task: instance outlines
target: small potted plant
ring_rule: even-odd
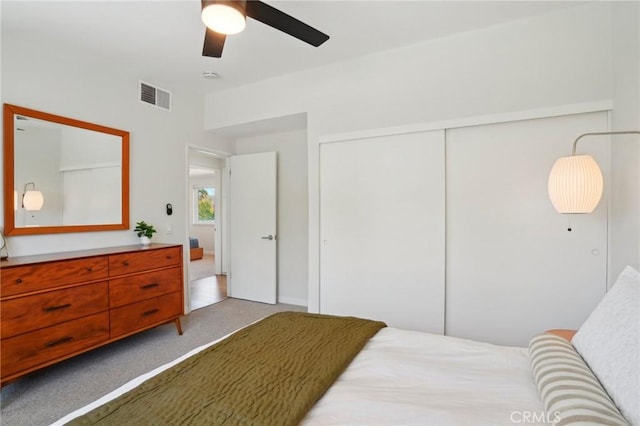
[[[136,227],[134,228],[134,232],[136,232],[138,237],[139,237],[142,245],[150,245],[153,234],[157,232],[152,225],[146,224],[144,220],[136,223]]]

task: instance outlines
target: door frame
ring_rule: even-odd
[[[226,200],[228,196],[228,159],[232,154],[228,152],[193,144],[186,144],[185,149],[185,175],[184,179],[185,195],[183,203],[184,206],[190,206],[192,190],[189,173],[191,151],[199,151],[218,158],[225,161],[225,167],[220,169],[220,195],[216,194],[216,201],[218,204],[216,207],[216,243],[215,249],[216,259],[216,269],[218,266],[218,259],[220,256],[220,272],[226,273],[228,268],[225,268],[225,264],[228,265],[228,231],[226,217]],[[190,215],[186,214],[184,223],[185,241],[183,245],[188,248],[183,251],[183,265],[185,265],[183,273],[184,279],[184,310],[185,314],[191,313],[190,277],[189,268],[190,254],[188,249],[190,245],[189,238],[189,229],[191,225],[192,219]],[[219,239],[221,243],[219,247],[217,244]]]

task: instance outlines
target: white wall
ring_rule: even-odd
[[[515,22],[384,52],[307,71],[288,75],[227,91],[207,95],[205,103],[205,128],[209,129],[308,111],[310,124],[318,134],[334,133],[510,111],[522,110],[611,98],[611,46],[610,5],[602,3],[567,9],[553,14]]]
[[[126,65],[101,63],[99,48],[95,57],[78,57],[63,46],[49,49],[39,33],[33,40],[25,39],[15,40],[3,35],[1,48],[2,60],[2,101],[128,131],[130,135],[130,219],[132,229],[136,221],[144,220],[156,226],[158,233],[153,237],[156,242],[186,243],[186,159],[185,144],[190,143],[204,145],[202,125],[202,95],[160,80],[153,75],[141,75],[127,71]],[[12,237],[8,238],[9,251],[11,256],[112,246],[139,243],[133,231],[127,230],[112,232],[57,234]],[[141,78],[173,92],[172,112],[158,109],[138,101],[138,82]],[[173,203],[174,215],[166,216],[165,203]],[[171,234],[166,234],[169,227],[173,230]]]
[[[612,192],[611,204],[609,284],[613,284],[618,274],[629,264],[640,270],[640,136],[616,136],[612,143],[612,180],[608,183]],[[640,130],[640,2],[616,2],[613,6],[612,24],[613,44],[613,91],[614,111],[612,115],[612,130]]]
[[[354,131],[460,119],[470,117],[567,106],[613,99],[614,77],[638,78],[631,68],[625,67],[613,74],[613,54],[624,54],[612,46],[612,3],[598,2],[563,10],[559,12],[432,41],[280,77],[228,91],[208,95],[205,100],[205,128],[211,129],[304,112],[308,116],[309,199],[309,309],[318,305],[318,141],[320,137]],[[627,111],[634,114],[625,103],[619,103],[613,115]],[[619,252],[628,253],[628,244],[616,243]],[[624,30],[615,36],[625,40],[633,35]],[[623,196],[637,200],[637,194],[627,190]],[[615,6],[625,10],[619,13],[626,14],[625,3]],[[572,141],[566,141],[568,154]],[[622,24],[620,16],[615,23]]]
[[[307,236],[308,222],[308,213],[307,204],[308,198],[307,175],[307,139],[306,130],[241,138],[236,139],[235,150],[237,154],[244,154],[276,151],[278,155],[277,204],[277,227],[278,261],[277,265],[278,297],[279,302],[305,306],[307,302],[308,240]]]

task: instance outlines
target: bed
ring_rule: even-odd
[[[640,425],[638,382],[639,367],[640,275],[629,266],[571,340],[547,332],[533,338],[528,348],[509,347],[425,333],[390,328],[379,322],[356,318],[287,312],[264,319],[215,342],[202,346],[174,361],[136,379],[89,405],[59,420],[56,424],[124,424],[173,424],[178,423],[203,424],[403,425],[594,424]],[[190,373],[203,380],[195,391],[183,390],[181,381],[195,382]],[[213,374],[203,374],[195,369],[210,362]],[[220,401],[235,393],[236,402]],[[208,393],[218,393],[212,400],[201,396]],[[286,392],[279,387],[281,382],[290,388]],[[237,369],[230,377],[217,378]],[[160,409],[151,408],[159,400]]]

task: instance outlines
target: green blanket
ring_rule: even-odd
[[[112,425],[170,425],[183,424],[206,425],[294,425],[299,423],[308,411],[332,384],[372,336],[381,328],[386,327],[384,323],[349,317],[341,317],[293,312],[285,312],[274,315],[241,330],[220,342],[150,379],[129,392],[69,423],[73,425],[107,424]]]

